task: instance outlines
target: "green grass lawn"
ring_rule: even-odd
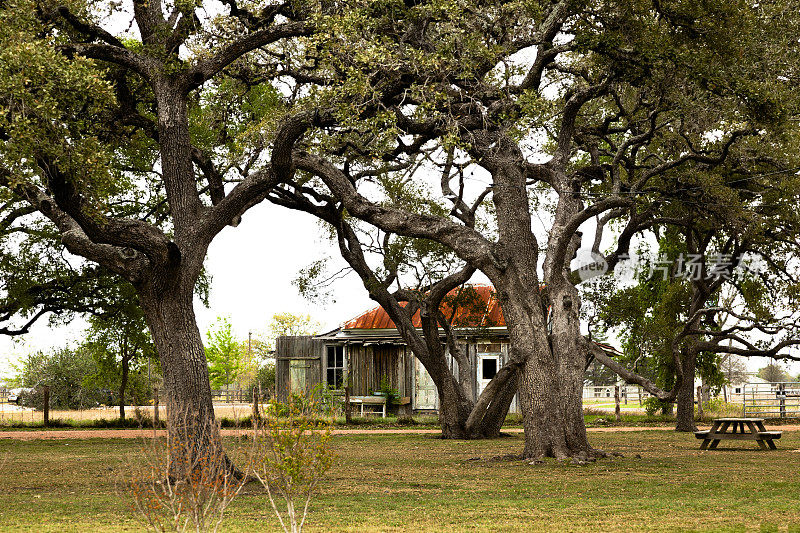
[[[549,461],[536,466],[499,457],[521,451],[521,435],[490,441],[446,442],[426,435],[358,435],[333,437],[337,460],[312,508],[307,529],[315,531],[472,531],[476,530],[507,531],[686,531],[800,531],[800,432],[785,432],[777,451],[759,451],[754,443],[723,441],[724,449],[701,451],[695,437],[662,430],[620,433],[591,433],[592,443],[601,449],[622,452],[625,457],[602,460],[582,467]],[[115,493],[115,476],[140,445],[134,440],[91,440],[57,441],[0,441],[0,461],[7,459],[0,475],[0,531],[130,531],[142,529],[126,502]],[[233,505],[224,526],[224,531],[276,531],[277,521],[267,512],[265,497],[251,484]]]

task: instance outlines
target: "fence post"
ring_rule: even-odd
[[[742,394],[742,404],[743,409],[742,414],[743,417],[747,417],[747,405],[746,398],[747,388],[746,384],[743,383],[741,388]]]
[[[260,397],[259,396],[257,387],[253,387],[253,421],[258,420],[260,416],[259,411],[259,401]]]
[[[154,408],[153,417],[153,424],[154,428],[159,427],[159,388],[154,386],[153,391],[153,404]]]
[[[779,401],[780,417],[785,419],[786,415],[786,402],[785,385],[780,383],[778,390],[779,390]]]
[[[702,386],[698,386],[697,389],[697,400],[698,412],[698,416],[701,420],[704,416],[703,407],[703,393]]]
[[[351,420],[350,399],[350,387],[346,385],[344,389],[345,397],[345,418],[346,424],[350,424]]]
[[[45,427],[49,426],[49,414],[50,392],[50,387],[45,385],[43,388],[43,424]]]
[[[620,400],[620,389],[619,385],[615,385],[615,418],[618,423],[621,419]]]

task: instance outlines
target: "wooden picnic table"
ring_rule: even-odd
[[[700,449],[715,449],[721,440],[755,440],[761,449],[777,449],[773,441],[781,438],[782,431],[767,431],[764,425],[764,418],[719,418],[713,420],[710,430],[695,431],[696,438],[703,439]]]

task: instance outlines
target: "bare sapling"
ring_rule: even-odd
[[[170,417],[168,436],[158,436],[154,428],[152,436],[143,438],[140,456],[130,459],[125,487],[132,497],[134,508],[152,531],[193,531],[198,532],[219,531],[227,508],[241,491],[247,480],[247,475],[234,469],[222,446],[219,424],[197,424],[197,418],[191,413],[175,418]]]
[[[272,509],[285,533],[298,533],[302,531],[312,498],[317,494],[320,482],[333,463],[333,454],[330,448],[331,422],[323,418],[321,407],[314,397],[293,396],[284,404],[272,404],[264,410],[260,420],[254,419],[254,439],[252,463],[253,475],[264,487]]]

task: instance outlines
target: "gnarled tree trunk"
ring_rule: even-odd
[[[213,407],[207,362],[201,336],[196,321],[193,305],[194,282],[181,275],[171,276],[153,276],[156,282],[139,287],[139,297],[161,364],[163,375],[163,389],[166,394],[168,438],[170,442],[170,475],[177,479],[183,478],[197,470],[205,468],[205,464],[217,464],[222,459],[234,475],[241,475],[233,463],[224,455]],[[223,454],[222,458],[211,456],[219,453]]]
[[[456,382],[451,373],[438,380],[434,379],[439,395],[439,416],[443,439],[474,439],[495,438],[499,436],[512,402],[517,392],[517,369],[512,365],[504,367],[496,377],[497,381],[486,389],[477,402],[473,402],[467,395],[461,385]]]
[[[178,283],[163,292],[156,291],[149,287],[140,292],[140,299],[161,363],[164,380],[163,389],[166,394],[166,401],[168,412],[168,425],[180,426],[187,416],[199,424],[211,425],[214,421],[214,416],[207,363],[200,333],[197,326],[193,306],[193,287],[182,286]]]
[[[524,458],[554,457],[562,459],[590,454],[592,449],[588,442],[583,419],[581,390],[583,365],[585,360],[583,352],[573,347],[578,343],[564,336],[549,338],[541,315],[508,319],[515,314],[511,310],[519,307],[509,297],[504,309],[513,336],[512,351],[524,351],[514,355],[525,361],[519,387],[525,433]],[[576,370],[580,365],[580,375]]]
[[[448,373],[433,381],[436,385],[439,399],[439,420],[442,432],[442,439],[466,439],[472,437],[467,429],[467,421],[472,410],[474,404],[465,394],[459,383]]]
[[[694,419],[694,381],[696,362],[696,355],[695,351],[691,349],[684,350],[681,363],[684,377],[679,386],[676,401],[676,431],[692,432],[697,429]]]
[[[588,442],[583,411],[583,386],[586,363],[585,353],[582,348],[584,340],[580,332],[579,317],[580,298],[577,290],[572,284],[566,283],[551,290],[552,318],[551,346],[558,363],[560,386],[559,394],[564,420],[565,439],[571,454],[589,454],[594,452]]]
[[[129,372],[129,365],[131,357],[127,352],[127,342],[125,345],[123,352],[121,364],[121,374],[119,394],[119,415],[121,420],[125,420],[125,394],[127,387]]]

